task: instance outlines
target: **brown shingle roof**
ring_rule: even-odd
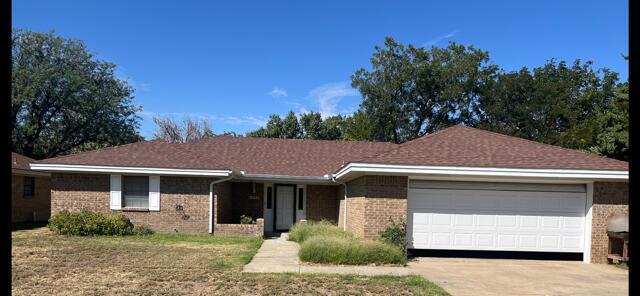
[[[202,139],[194,142],[181,144],[172,144],[160,141],[147,141],[124,145],[88,152],[42,160],[37,163],[118,166],[151,167],[187,169],[229,169],[237,171],[243,170],[248,174],[264,174],[298,176],[321,176],[331,173],[344,164],[394,148],[396,144],[381,142],[308,140],[218,136]]]
[[[548,169],[584,169],[607,170],[628,170],[629,163],[588,153],[540,143],[528,140],[460,125],[457,125],[400,145],[395,149],[361,160],[360,162],[387,164],[396,164],[438,166],[456,166],[479,167]]]
[[[31,158],[25,156],[14,152],[12,152],[12,162],[11,164],[13,169],[30,170],[29,162],[34,162],[35,160]]]
[[[302,140],[220,136],[206,138],[191,143],[173,144],[160,141],[146,141],[38,161],[37,163],[118,166],[186,169],[227,169],[237,171],[243,170],[248,174],[264,174],[294,176],[321,176],[334,172],[349,162],[365,162],[369,163],[448,166],[517,168],[628,170],[628,163],[595,155],[463,126],[455,126],[400,145],[381,142]]]

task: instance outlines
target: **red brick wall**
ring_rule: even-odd
[[[336,222],[338,221],[338,208],[339,194],[338,196],[339,186],[317,185],[307,185],[306,188],[307,202],[306,207],[306,219],[318,221],[324,219]]]
[[[366,225],[364,231],[364,237],[372,239],[374,238],[378,238],[381,231],[385,230],[387,226],[391,224],[394,221],[406,221],[407,205],[407,199],[395,198],[367,198],[367,202],[365,206],[365,217]]]
[[[201,232],[208,232],[209,206],[209,183],[214,179],[208,178],[186,177],[161,177],[160,187],[161,195],[160,211],[142,212],[120,211],[112,211],[109,207],[110,175],[100,174],[62,174],[54,173],[52,177],[51,184],[52,214],[57,213],[64,209],[71,211],[77,211],[84,208],[94,211],[106,213],[111,212],[121,212],[132,220],[133,224],[145,224],[158,231]],[[181,205],[184,210],[177,210],[175,205]]]
[[[624,182],[595,182],[594,186],[592,216],[591,260],[594,263],[607,263],[608,245],[607,225],[609,217],[616,215],[628,215],[628,202],[629,198],[628,187],[628,183]]]
[[[351,231],[354,234],[359,237],[365,237],[365,226],[366,222],[365,217],[365,208],[366,202],[365,197],[349,197],[347,203],[347,230]],[[344,198],[340,199],[339,212],[339,217],[338,226],[343,229],[344,223]]]
[[[50,178],[43,176],[34,176],[34,196],[30,197],[24,197],[24,175],[12,175],[12,223],[27,222],[39,222],[46,221],[49,219],[51,211],[50,186]]]
[[[348,194],[347,209],[347,229],[351,230],[357,236],[371,239],[379,237],[379,233],[387,227],[391,221],[406,220],[407,198],[407,177],[397,176],[371,176],[363,176],[348,182],[347,187]],[[343,226],[344,201],[341,197],[339,208],[339,225]]]
[[[258,218],[256,220],[256,224],[216,224],[214,235],[234,235],[254,237],[262,237],[264,233],[264,219]]]

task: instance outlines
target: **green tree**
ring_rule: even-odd
[[[293,139],[297,139],[302,137],[302,129],[299,122],[297,117],[293,111],[289,111],[287,115],[282,122],[282,133],[281,137],[286,138]]]
[[[301,114],[299,119],[303,132],[303,138],[307,139],[326,140],[337,140],[342,139],[342,130],[344,122],[344,118],[339,115],[328,117],[323,120],[320,113],[311,111],[311,112]]]
[[[247,133],[247,136],[252,137],[286,138],[295,139],[337,140],[342,138],[342,131],[344,120],[342,116],[338,115],[327,118],[323,120],[319,112],[311,112],[300,114],[299,119],[293,111],[289,111],[283,121],[280,116],[275,114],[271,115],[269,120],[265,126],[253,131]]]
[[[302,127],[303,133],[303,138],[308,139],[320,139],[324,136],[322,135],[323,129],[321,114],[319,112],[315,112],[311,111],[311,112],[301,114],[299,119]]]
[[[360,110],[349,116],[345,116],[342,130],[343,130],[342,138],[345,140],[352,140],[363,141],[370,140],[374,139],[373,132],[373,126],[370,122],[367,113]]]
[[[322,122],[322,131],[320,139],[325,140],[338,140],[343,139],[344,117],[340,115],[337,115],[325,118]]]
[[[602,115],[610,112],[617,80],[617,73],[603,69],[597,72],[591,68],[591,62],[582,63],[577,59],[571,66],[563,61],[550,60],[544,66],[535,68],[531,72],[527,67],[515,72],[501,73],[485,90],[480,100],[481,110],[478,117],[477,126],[487,129],[545,143],[575,149],[588,149],[596,144],[596,139],[602,130],[606,120],[602,120]]]
[[[256,130],[247,133],[246,136],[251,137],[279,138],[284,138],[284,131],[283,122],[280,116],[276,114],[272,114],[269,119],[265,127],[262,127]]]
[[[617,88],[615,92],[615,97],[611,102],[610,108],[598,114],[598,123],[603,129],[596,137],[595,145],[588,149],[592,152],[622,160],[628,161],[629,153],[629,83],[622,83]]]
[[[372,70],[360,69],[352,77],[352,86],[358,89],[364,98],[359,109],[368,116],[368,123],[372,125],[372,140],[400,143],[458,123],[473,124],[476,116],[479,95],[485,84],[489,82],[498,70],[496,66],[489,63],[488,53],[468,46],[451,43],[445,48],[434,47],[426,49],[410,45],[406,46],[387,36],[383,47],[376,46],[371,62]]]
[[[140,119],[136,114],[139,109],[133,102],[133,89],[126,82],[115,77],[114,72],[116,65],[94,58],[82,41],[62,38],[51,33],[41,33],[18,29],[12,32],[12,70],[11,121],[13,151],[38,159],[67,154],[73,152],[139,141],[143,138],[137,133]]]

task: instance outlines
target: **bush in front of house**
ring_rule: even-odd
[[[133,234],[134,227],[130,220],[125,216],[121,214],[105,214],[93,212],[85,208],[78,212],[71,212],[64,210],[49,219],[48,228],[54,232],[59,234],[84,236],[105,235],[128,235]]]
[[[391,245],[397,246],[405,255],[406,253],[406,223],[403,219],[399,221],[391,221],[390,225],[387,226],[384,230],[380,232],[380,240]]]
[[[255,224],[256,222],[251,216],[245,215],[241,215],[240,218],[240,224]]]
[[[147,225],[135,225],[133,229],[133,234],[138,235],[149,235],[154,234],[154,231]]]
[[[320,236],[320,235],[337,237],[354,238],[351,232],[341,230],[341,229],[331,222],[326,220],[322,220],[320,221],[308,221],[294,224],[289,231],[288,236],[289,240],[294,241],[298,243],[302,243],[308,239],[314,236]]]
[[[374,263],[378,265],[389,264],[403,264],[407,261],[404,253],[397,247],[383,242],[370,240],[364,240],[346,237],[321,235],[311,237],[306,240],[300,245],[299,256],[302,261],[327,264],[361,265]]]

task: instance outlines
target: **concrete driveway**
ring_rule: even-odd
[[[409,268],[415,272],[436,283],[453,295],[628,295],[628,271],[614,266],[599,264],[585,264],[581,262],[571,261],[516,260],[498,259],[436,258],[418,258],[409,263]]]

